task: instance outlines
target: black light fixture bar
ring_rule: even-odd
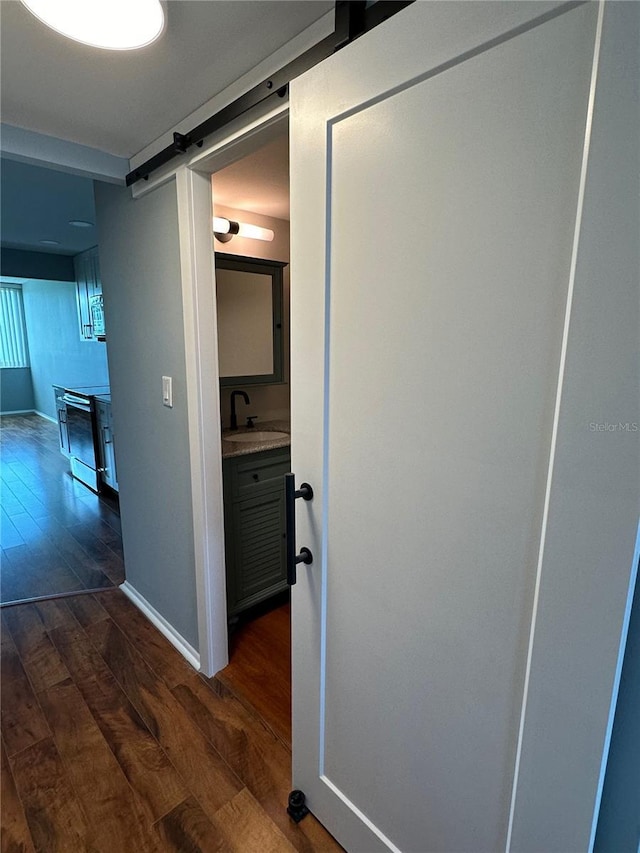
[[[282,68],[185,134],[174,132],[172,143],[126,175],[126,185],[130,186],[143,179],[148,179],[149,175],[194,145],[201,147],[205,138],[269,98],[283,97],[287,94],[289,82],[297,77],[358,37],[394,15],[415,0],[379,0],[368,7],[365,0],[338,0],[335,4],[335,31]]]

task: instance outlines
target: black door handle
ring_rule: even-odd
[[[290,587],[296,583],[296,567],[298,563],[311,564],[313,560],[312,552],[306,547],[301,548],[300,553],[296,555],[295,510],[295,500],[300,497],[307,501],[313,499],[313,489],[308,483],[301,484],[300,489],[296,491],[295,484],[295,476],[292,472],[284,475],[285,476],[285,521],[286,543],[287,582]]]

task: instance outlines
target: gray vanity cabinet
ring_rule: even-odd
[[[243,456],[223,458],[223,469],[225,512],[225,544],[228,618],[233,618],[246,609],[286,589],[284,475],[290,471],[290,451],[282,448]]]

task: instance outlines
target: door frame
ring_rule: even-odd
[[[221,425],[215,289],[215,268],[211,229],[212,207],[211,175],[247,155],[274,138],[288,121],[289,103],[287,95],[275,106],[237,124],[214,137],[211,143],[183,164],[164,169],[149,180],[132,186],[132,196],[138,198],[171,180],[176,180],[186,371],[186,389],[189,431],[190,464],[200,672],[209,678],[228,665],[228,650],[223,492],[221,449]]]

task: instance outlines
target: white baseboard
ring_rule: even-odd
[[[25,414],[36,414],[41,417],[51,422],[56,424],[58,423],[57,419],[50,416],[38,410],[34,409],[28,409],[26,410],[22,410],[4,411],[0,413],[2,415]]]
[[[152,605],[128,582],[124,581],[119,588],[149,620],[183,656],[196,670],[200,671],[200,655]]]

